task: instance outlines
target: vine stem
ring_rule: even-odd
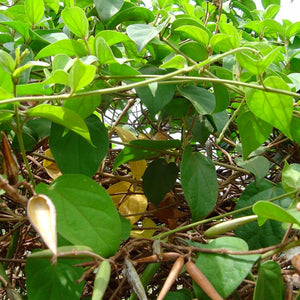
[[[200,225],[224,218],[225,217],[234,215],[238,213],[246,211],[252,208],[253,206],[254,205],[249,205],[249,206],[230,212],[217,216],[202,220],[183,226],[174,229],[157,235],[152,238],[155,239],[161,239],[166,237],[177,232],[183,231],[194,227]],[[291,196],[298,192],[295,189],[294,191],[280,195],[265,201],[270,202],[271,202],[282,199],[283,198]]]

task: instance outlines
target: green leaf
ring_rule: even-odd
[[[104,39],[100,36],[98,36],[95,40],[95,51],[97,56],[100,63],[101,64],[106,64],[115,63],[116,61],[116,59],[110,47]]]
[[[228,89],[224,86],[220,84],[213,84],[214,93],[215,99],[216,105],[215,103],[214,113],[216,113],[224,111],[228,107],[229,103],[229,96]]]
[[[264,143],[272,132],[272,126],[263,120],[259,118],[254,114],[245,106],[240,110],[237,120],[237,123],[242,144],[243,148],[243,158],[246,160],[250,153],[256,149]]]
[[[103,22],[106,22],[114,15],[120,10],[124,2],[124,0],[94,0],[94,1],[96,8],[97,11],[100,17]]]
[[[186,66],[187,65],[187,61],[186,60],[183,56],[179,55],[175,55],[169,60],[165,62],[161,65],[160,64],[160,68],[171,68],[180,69]]]
[[[95,110],[97,106],[99,106],[101,102],[101,95],[89,95],[85,96],[78,96],[78,97],[65,100],[63,106],[70,109],[74,111],[84,119],[91,115]]]
[[[300,225],[300,220],[298,220],[293,216],[285,210],[279,206],[273,203],[264,201],[257,201],[253,207],[253,212],[259,217],[258,221],[260,224],[260,219],[263,220],[269,219],[276,220],[280,222],[293,223],[299,225]]]
[[[116,158],[114,164],[114,170],[120,165],[129,161],[135,161],[143,159],[149,159],[157,156],[165,150],[176,148],[180,148],[182,143],[178,140],[159,141],[149,140],[133,140],[122,150]]]
[[[293,23],[287,28],[286,33],[287,38],[289,39],[300,32],[300,22],[297,22]]]
[[[182,186],[186,200],[187,201],[192,214],[192,221],[195,222],[206,216],[208,213],[212,211],[216,203],[218,195],[218,185],[215,167],[212,161],[208,158],[199,153],[192,152],[192,146],[186,146],[183,155],[181,166],[181,180]]]
[[[176,84],[166,84],[162,85],[157,85],[157,88],[153,94],[153,85],[135,88],[138,96],[142,101],[148,109],[151,115],[153,116],[165,107],[172,99],[174,95],[176,88]],[[163,70],[161,70],[156,68],[148,67],[139,71],[144,74],[157,74],[162,75],[167,73]]]
[[[40,104],[28,110],[28,117],[39,117],[44,118],[61,125],[75,132],[81,136],[89,142],[92,143],[88,129],[82,118],[75,112],[69,109],[64,107],[54,106],[46,104]]]
[[[202,61],[208,58],[208,53],[206,47],[199,43],[192,41],[190,41],[183,44],[179,47],[179,50],[185,54],[185,55],[198,62],[198,61]]]
[[[50,8],[57,14],[59,9],[59,0],[44,0],[44,3]]]
[[[214,110],[215,106],[215,98],[213,94],[205,89],[195,86],[184,86],[186,87],[178,88],[178,90],[180,94],[191,102],[199,114],[209,114]]]
[[[86,176],[78,174],[70,174],[66,175],[62,175],[52,182],[50,186],[43,184],[37,185],[37,192],[45,194],[50,198],[56,207],[57,219],[57,230],[65,239],[76,245],[82,245],[90,247],[98,254],[105,257],[108,257],[115,254],[119,246],[121,230],[120,225],[120,221],[118,213],[112,200],[105,190],[96,182]]]
[[[264,19],[273,19],[278,13],[280,9],[280,5],[272,4],[270,5],[269,5],[263,15]]]
[[[203,272],[207,279],[211,282],[222,298],[227,298],[241,283],[250,271],[253,265],[259,257],[259,255],[228,255],[205,253],[199,254],[195,265]],[[197,246],[206,249],[223,249],[235,251],[248,251],[247,243],[241,239],[233,237],[222,237],[214,240],[206,245],[197,243]],[[193,283],[194,291],[197,298],[203,300],[210,299],[197,284]],[[230,274],[230,280],[228,280],[228,274]]]
[[[75,6],[71,7],[68,7],[63,10],[61,14],[62,19],[65,24],[70,30],[73,33],[77,36],[83,39],[87,38],[89,34],[89,27],[87,18],[84,11],[79,7]]]
[[[74,132],[70,131],[65,135],[65,127],[53,123],[51,127],[49,146],[59,168],[63,174],[83,174],[90,177],[94,175],[103,159],[106,155],[108,150],[108,135],[105,127],[96,115],[92,115],[85,120],[86,124],[90,133],[91,139],[95,147],[88,143],[85,139]]]
[[[13,58],[5,51],[0,49],[0,65],[3,70],[10,74],[12,74],[14,72],[15,68],[15,62]]]
[[[284,293],[284,285],[281,273],[281,267],[277,262],[269,260],[260,265],[258,272],[258,277],[255,285],[254,294],[253,300],[276,299],[283,299]]]
[[[53,90],[50,88],[45,87],[43,83],[37,82],[36,83],[32,82],[34,83],[17,85],[17,96],[30,95],[49,95],[53,94]]]
[[[25,12],[27,17],[30,22],[30,24],[34,26],[35,25],[39,23],[43,17],[44,13],[44,1],[42,0],[25,0],[24,6],[25,8]]]
[[[102,37],[109,46],[111,46],[120,43],[131,41],[129,37],[123,33],[112,30],[104,30],[97,33],[97,35],[95,37],[95,41],[96,41],[98,37]]]
[[[82,57],[88,55],[88,53],[86,49],[79,41],[67,39],[65,39],[53,43],[45,47],[37,54],[36,59],[37,59],[50,56],[54,56],[54,55],[63,53],[69,56],[76,56]]]
[[[285,163],[284,168],[282,174],[282,183],[283,187],[286,192],[298,191],[299,193],[300,189],[300,164],[295,163],[290,165],[286,162]]]
[[[287,95],[283,95],[247,88],[246,91],[246,100],[249,108],[256,116],[282,131],[287,137],[291,138],[290,128],[290,124],[292,119],[293,109],[293,98]],[[269,87],[286,90],[290,90],[288,86],[280,77],[271,76],[264,80],[264,85]]]
[[[197,26],[189,25],[184,25],[175,29],[176,32],[181,32],[185,34],[185,36],[191,39],[201,43],[205,45],[208,45],[209,41],[209,36],[207,32]]]
[[[268,6],[273,4],[280,5],[280,2],[282,1],[278,0],[261,0],[263,7],[266,9]]]
[[[270,164],[267,158],[266,158],[262,156],[257,156],[247,160],[243,160],[243,159],[239,157],[235,159],[235,161],[240,167],[244,168],[254,174],[257,182],[257,184],[266,176],[269,170]]]
[[[137,48],[139,52],[143,50],[146,45],[154,38],[156,37],[163,28],[162,26],[156,27],[150,26],[152,25],[142,24],[132,24],[134,25],[129,25],[126,30],[126,31],[128,35],[136,44]]]
[[[94,79],[96,68],[94,65],[88,65],[83,63],[78,59],[76,59],[70,71],[70,86],[73,92],[75,92],[81,89],[91,83]]]
[[[187,289],[181,289],[181,290],[173,292],[168,292],[164,299],[165,300],[189,300],[193,299],[193,296],[191,291]]]
[[[230,47],[232,48],[236,48],[240,47],[241,42],[242,32],[237,30],[238,29],[231,24],[227,23],[219,23],[220,32],[228,36],[229,38]]]
[[[80,261],[76,260],[64,259],[59,259],[55,265],[52,265],[50,260],[46,259],[39,259],[27,258],[25,269],[26,275],[26,285],[29,298],[33,300],[47,299],[52,300],[60,299],[62,294],[65,300],[80,299],[84,286],[84,280],[79,284],[75,281],[83,275],[83,268],[75,267],[72,266]]]
[[[158,206],[168,192],[174,187],[179,170],[176,164],[172,162],[168,164],[164,159],[156,159],[150,163],[144,173],[143,178],[143,190],[148,200],[157,206]]]
[[[278,48],[275,48],[266,55],[263,59],[259,59],[252,55],[245,53],[240,52],[236,54],[236,57],[238,61],[241,66],[242,67],[246,69],[253,74],[257,75],[261,75],[267,68],[277,57],[281,50],[278,46]]]
[[[46,79],[46,80],[42,83],[46,85],[51,84],[62,84],[68,86],[70,85],[70,76],[66,71],[62,70],[55,70],[51,75],[51,76]]]
[[[257,222],[246,224],[241,227],[234,230],[236,236],[245,240],[249,246],[250,250],[255,249],[264,248],[276,244],[280,243],[283,237],[285,232],[281,225],[281,223],[273,220],[268,220],[263,226],[259,227]],[[283,189],[279,186],[274,186],[272,183],[262,179],[258,187],[255,182],[254,182],[247,186],[243,192],[235,208],[235,210],[241,209],[255,204],[258,200],[267,200],[274,197],[284,194]],[[240,213],[234,214],[234,218],[252,215],[251,209]],[[285,201],[290,202],[290,200],[286,198],[282,199],[282,204]]]

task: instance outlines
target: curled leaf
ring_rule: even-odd
[[[62,175],[61,171],[60,171],[56,162],[45,159],[43,161],[43,165],[47,173],[52,179],[56,179],[58,177]],[[49,148],[45,152],[45,156],[52,158],[53,158],[52,154]]]
[[[46,195],[38,194],[31,197],[28,202],[27,207],[27,214],[31,224],[51,251],[56,258],[57,255],[57,241],[56,218],[56,212],[55,207],[51,200]]]
[[[92,298],[92,300],[99,300],[103,299],[103,297],[107,288],[110,278],[111,271],[111,267],[110,263],[106,260],[104,260],[99,267],[95,278],[94,284],[94,288]]]

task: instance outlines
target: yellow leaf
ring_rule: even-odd
[[[127,195],[128,189],[129,189],[131,185],[129,182],[121,181],[117,183],[110,186],[107,190],[113,200],[113,201],[116,206],[117,207],[119,203],[124,196],[126,193]]]
[[[43,165],[47,173],[52,179],[56,179],[58,177],[62,175],[62,174],[59,169],[56,163],[52,161],[45,159],[43,161]],[[52,155],[50,149],[47,149],[45,152],[45,156],[52,158],[54,157]]]
[[[131,237],[140,238],[152,238],[156,230],[154,229],[147,229],[143,230],[132,230],[130,235]],[[145,228],[151,228],[156,227],[156,225],[151,219],[147,218],[145,218],[142,222],[142,227]]]
[[[146,169],[147,165],[147,164],[146,160],[137,160],[139,161],[135,161],[129,162],[129,166],[131,170],[132,174],[132,177],[137,180],[140,180],[142,177]]]
[[[158,132],[154,135],[152,139],[155,140],[168,140],[168,136],[166,132],[160,131]]]
[[[135,140],[138,138],[134,135],[135,134],[126,129],[122,127],[119,126],[115,128],[115,130],[120,138],[121,138],[122,142],[127,143],[128,143],[133,140]]]
[[[142,214],[146,211],[148,204],[147,198],[143,195],[137,194],[131,194],[126,197],[122,203],[119,208],[119,212],[127,219],[129,219],[131,224],[133,224],[137,222],[142,216]],[[131,214],[136,214],[138,215],[129,216],[125,216]]]

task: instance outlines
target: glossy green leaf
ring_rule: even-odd
[[[153,85],[135,88],[138,96],[146,106],[152,116],[153,116],[165,107],[172,99],[175,93],[176,88],[176,84],[167,84],[161,85]],[[154,74],[163,75],[167,72],[156,68],[151,67],[142,69],[139,71],[144,74]]]
[[[281,95],[276,93],[264,92],[264,91],[247,88],[246,91],[246,100],[249,108],[256,116],[282,131],[286,136],[291,137],[290,128],[290,124],[292,119],[293,109],[293,97],[286,95]],[[271,76],[264,80],[264,85],[269,87],[286,90],[290,90],[288,86],[280,77]]]
[[[84,11],[79,7],[75,6],[71,7],[68,7],[63,10],[61,14],[63,21],[65,24],[70,30],[73,33],[77,36],[83,39],[87,38],[89,34],[89,27],[87,18]]]
[[[64,39],[53,43],[45,47],[36,55],[36,59],[37,59],[50,56],[54,56],[54,55],[63,53],[69,56],[76,56],[82,57],[88,55],[88,53],[85,47],[79,42],[75,40]]]
[[[179,69],[183,68],[187,65],[187,61],[186,60],[183,56],[179,55],[176,55],[169,60],[165,62],[161,65],[160,64],[160,68],[172,68]]]
[[[288,39],[289,39],[295,35],[300,32],[300,22],[296,22],[292,24],[287,28],[286,33]]]
[[[108,30],[109,29],[113,29],[118,25],[122,23],[129,22],[136,21],[137,25],[139,23],[151,23],[154,19],[155,17],[153,13],[148,9],[144,7],[131,6],[126,8],[125,9],[125,4],[128,4],[128,2],[125,2],[124,7],[124,9],[123,9],[113,16],[107,23]]]
[[[25,0],[24,7],[25,5],[25,12],[28,19],[31,25],[35,25],[39,23],[43,17],[44,13],[44,1],[42,0]]]
[[[208,52],[205,46],[204,45],[193,41],[190,41],[180,45],[179,50],[186,55],[195,61],[199,62],[204,60],[207,59],[208,55]]]
[[[286,161],[282,173],[282,183],[283,187],[286,192],[298,191],[299,193],[300,189],[300,164],[295,163],[289,165]]]
[[[159,204],[170,190],[174,187],[179,170],[176,164],[171,162],[172,163],[168,163],[163,159],[156,159],[150,163],[144,173],[143,178],[143,190],[148,200],[157,206],[160,205]]]
[[[243,147],[243,158],[246,159],[252,151],[256,149],[264,143],[272,132],[272,126],[256,116],[256,115],[249,111],[247,107],[243,107],[240,111],[237,119],[237,123],[240,135],[240,137]]]
[[[59,0],[44,0],[44,3],[56,13],[58,13],[59,7]]]
[[[224,255],[218,254],[200,253],[196,262],[196,266],[203,272],[206,277],[212,284],[221,296],[223,298],[227,298],[241,283],[250,271],[253,265],[259,257],[259,255]],[[235,251],[248,251],[247,243],[241,239],[233,237],[222,237],[214,240],[208,244],[197,244],[197,246],[207,249],[225,249]],[[210,299],[197,284],[193,283],[194,291],[197,298],[200,299],[206,300]],[[230,280],[228,280],[228,274],[230,274]]]
[[[94,65],[89,65],[82,63],[78,58],[74,63],[70,71],[70,86],[73,92],[75,92],[85,87],[93,81],[95,76],[96,68]]]
[[[209,114],[214,110],[215,106],[215,98],[213,94],[205,89],[195,86],[184,86],[186,87],[178,88],[178,90],[180,94],[191,102],[199,114]]]
[[[101,102],[101,95],[90,95],[88,96],[83,96],[65,100],[63,106],[70,109],[74,111],[84,119],[91,115],[95,110],[97,106],[99,106]]]
[[[116,158],[114,164],[114,169],[115,169],[122,164],[131,161],[135,161],[143,159],[149,159],[158,156],[162,152],[169,149],[176,148],[180,148],[182,143],[178,140],[159,141],[149,140],[133,140],[122,150]]]
[[[175,29],[176,32],[180,32],[184,33],[187,37],[193,40],[201,43],[205,45],[208,45],[209,40],[209,36],[207,32],[204,30],[196,26],[190,25],[184,25]]]
[[[241,227],[234,230],[236,236],[245,240],[249,246],[250,250],[262,248],[270,246],[276,244],[280,243],[284,235],[285,231],[282,227],[280,222],[272,220],[268,220],[263,226],[259,227],[257,222],[246,224]],[[255,204],[258,200],[268,200],[274,197],[284,194],[283,189],[279,186],[275,186],[271,183],[265,180],[264,180],[257,186],[255,182],[254,182],[247,186],[247,188],[243,192],[235,208],[235,210],[241,209]],[[249,210],[240,213],[234,214],[234,218],[252,215],[253,213],[250,208]],[[290,199],[284,198],[281,203],[290,202]]]
[[[105,31],[101,31],[95,36],[95,40],[97,40],[98,37],[102,37],[109,46],[111,46],[120,43],[131,41],[129,37],[123,33],[112,30],[103,30]]]
[[[258,201],[253,207],[253,212],[258,215],[258,222],[260,222],[260,218],[262,221],[268,219],[276,220],[280,222],[293,223],[300,225],[300,220],[298,220],[281,207],[273,203],[264,201]]]
[[[124,2],[124,0],[94,0],[94,1],[96,8],[97,11],[102,21],[106,22],[114,15],[120,10]]]
[[[46,79],[43,83],[44,84],[62,84],[68,86],[70,85],[70,76],[66,71],[62,70],[55,70],[51,75],[51,76]]]
[[[128,35],[136,44],[137,48],[139,52],[143,50],[146,45],[154,38],[157,36],[162,29],[162,27],[153,27],[152,25],[142,24],[132,24],[134,25],[129,25],[126,30]]]
[[[270,164],[267,158],[266,158],[262,156],[256,156],[252,158],[244,161],[243,159],[239,157],[235,159],[235,161],[240,167],[244,168],[254,174],[257,182],[257,184],[266,176],[269,170]]]
[[[283,279],[281,273],[281,268],[279,264],[274,261],[270,260],[265,262],[259,266],[258,275],[254,291],[254,295],[253,300],[283,299],[284,293],[284,286]]]
[[[81,136],[88,141],[91,142],[89,131],[85,123],[81,117],[75,112],[67,108],[58,106],[54,106],[46,104],[41,104],[28,110],[28,117],[37,117],[44,118],[61,125],[75,132]]]
[[[192,214],[192,221],[195,222],[206,216],[208,213],[212,211],[216,203],[218,194],[218,186],[216,173],[214,164],[209,158],[204,156],[198,152],[192,152],[192,146],[186,146],[183,155],[181,166],[181,180],[182,186],[186,200],[187,201]]]
[[[227,23],[220,23],[219,25],[220,31],[221,33],[225,34],[230,37],[229,38],[230,47],[232,48],[236,48],[240,46],[241,40],[242,32],[237,30],[238,29],[231,24]]]
[[[83,174],[90,177],[94,175],[103,159],[106,155],[108,150],[108,137],[107,132],[104,126],[97,116],[92,115],[86,119],[85,122],[90,134],[92,142],[95,146],[93,146],[82,137],[74,132],[70,131],[65,135],[65,127],[53,123],[51,127],[49,146],[59,168],[63,174]]]
[[[53,90],[49,87],[47,89],[43,83],[35,82],[37,83],[32,82],[34,83],[17,85],[17,94],[18,96],[29,95],[40,95],[44,94],[45,95],[49,95],[53,94]]]
[[[279,47],[274,49],[265,56],[264,58],[260,59],[257,58],[252,55],[246,53],[240,52],[236,54],[236,57],[241,67],[245,68],[246,69],[253,74],[257,75],[261,75],[266,69],[277,57],[281,49]]]
[[[224,86],[220,84],[213,84],[214,93],[215,99],[215,104],[214,113],[216,113],[224,111],[228,107],[229,103],[229,96],[228,89]]]
[[[279,5],[280,5],[280,2],[282,1],[278,0],[261,0],[263,7],[266,8],[270,5],[274,4]]]
[[[29,299],[37,300],[44,299],[55,300],[60,299],[63,294],[65,300],[80,299],[84,286],[84,280],[79,284],[75,281],[83,275],[83,269],[79,267],[73,267],[73,265],[79,262],[78,260],[62,259],[58,260],[57,264],[52,265],[50,259],[41,259],[27,258],[25,269],[26,275],[26,285]]]
[[[15,68],[15,62],[13,58],[5,51],[0,49],[0,65],[2,69],[8,73],[12,74],[14,72]]]
[[[116,61],[116,59],[110,47],[104,39],[100,36],[98,36],[95,40],[95,51],[97,56],[100,63],[103,64],[115,63]]]
[[[63,175],[54,180],[50,186],[41,183],[37,188],[37,192],[45,194],[50,198],[56,207],[57,217],[57,227],[58,233],[62,235],[65,239],[76,245],[84,245],[92,248],[94,252],[102,256],[107,257],[115,254],[119,246],[121,229],[119,216],[112,200],[105,190],[96,182],[86,176],[78,174]]]

